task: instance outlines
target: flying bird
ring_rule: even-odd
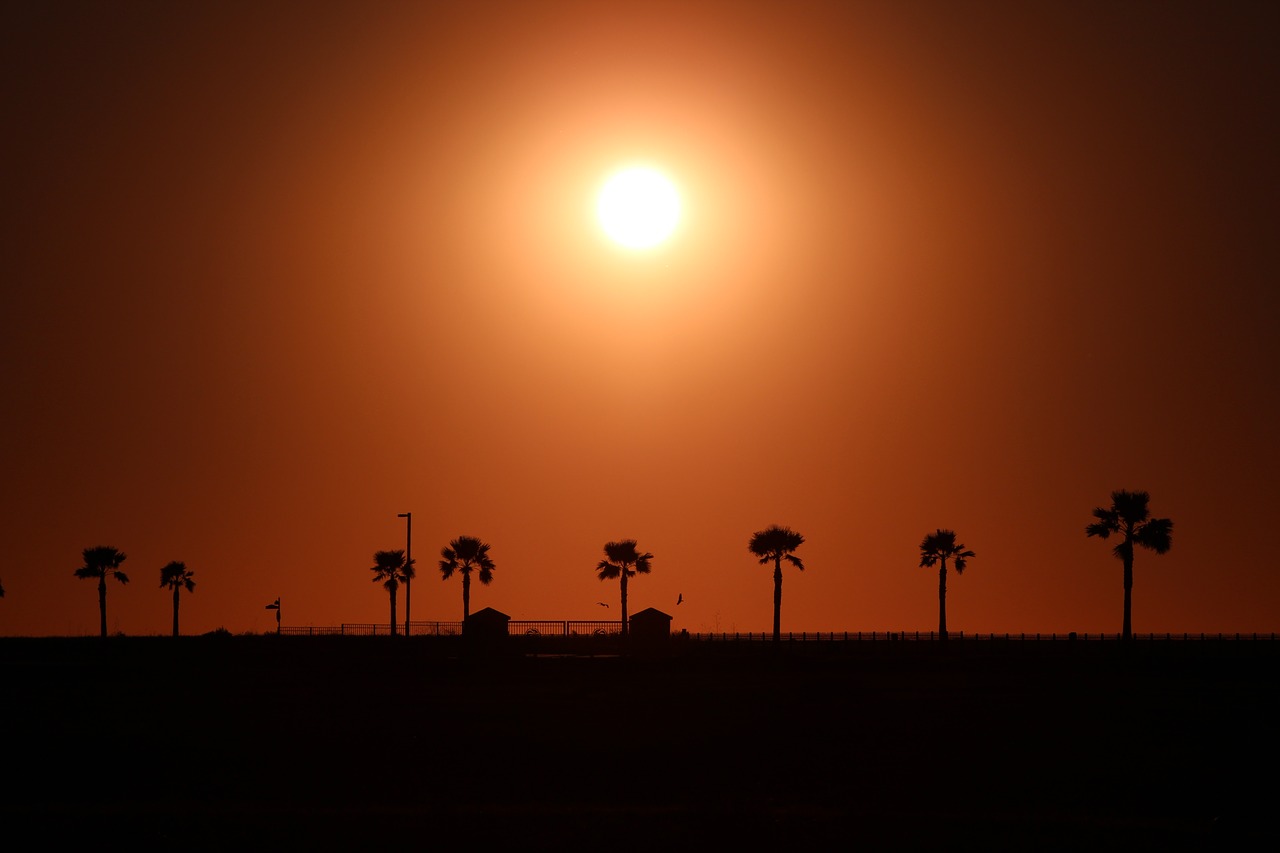
[[[681,604],[683,600],[683,594],[681,593],[678,595],[677,606]]]
[[[609,607],[608,603],[598,601],[597,604],[604,607]]]

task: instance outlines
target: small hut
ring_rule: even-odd
[[[629,636],[632,646],[645,651],[663,651],[669,646],[672,616],[653,608],[647,608],[629,617]]]
[[[498,643],[504,641],[508,635],[509,616],[492,608],[487,607],[469,615],[463,623],[463,634],[466,638],[482,643]]]

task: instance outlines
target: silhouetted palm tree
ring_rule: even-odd
[[[748,547],[750,552],[758,558],[760,564],[774,563],[774,601],[773,638],[774,642],[780,642],[780,616],[782,596],[782,575],[781,564],[784,559],[800,570],[804,570],[803,561],[792,553],[805,541],[802,535],[786,527],[772,525],[753,534]]]
[[[173,596],[173,636],[179,636],[179,601],[180,591],[184,588],[189,592],[194,591],[195,583],[193,579],[194,573],[186,567],[185,563],[180,561],[174,561],[169,563],[160,570],[160,587],[171,589]]]
[[[469,596],[470,576],[473,569],[478,569],[478,577],[481,583],[487,585],[492,581],[492,574],[495,566],[488,554],[490,546],[476,537],[461,536],[451,541],[441,552],[442,558],[439,565],[443,580],[449,579],[456,571],[462,575],[464,623],[469,615]]]
[[[123,584],[127,584],[130,578],[118,568],[126,558],[125,554],[110,546],[98,546],[82,550],[84,565],[74,571],[75,576],[82,579],[97,578],[100,615],[100,636],[105,638],[107,633],[106,579],[109,574]]]
[[[606,558],[598,563],[596,569],[600,580],[620,578],[621,596],[621,635],[625,638],[628,634],[628,614],[627,595],[628,579],[638,573],[645,574],[650,573],[653,554],[638,552],[636,540],[627,540],[608,542],[604,547]]]
[[[920,567],[930,567],[940,563],[939,574],[939,638],[945,641],[948,637],[945,609],[947,560],[951,559],[957,574],[963,573],[967,559],[975,556],[974,552],[967,550],[965,546],[956,542],[956,532],[949,530],[937,529],[935,533],[926,535],[920,545],[921,555]]]
[[[381,582],[389,594],[390,606],[390,632],[393,636],[397,634],[396,620],[397,612],[396,598],[398,586],[413,574],[413,561],[406,562],[406,554],[404,550],[393,550],[391,551],[378,551],[374,553],[375,565],[370,569],[375,575],[373,582]]]
[[[1113,533],[1121,534],[1122,539],[1112,551],[1123,563],[1123,579],[1124,593],[1122,639],[1132,639],[1131,619],[1131,594],[1133,579],[1134,544],[1136,544],[1162,555],[1170,549],[1173,522],[1166,518],[1154,519],[1149,517],[1149,494],[1144,491],[1133,492],[1119,490],[1111,492],[1112,503],[1110,507],[1096,507],[1092,512],[1097,521],[1086,526],[1086,535],[1107,539]]]

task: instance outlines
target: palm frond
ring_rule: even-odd
[[[596,566],[601,579],[611,579],[620,576],[631,577],[638,573],[650,573],[652,554],[638,552],[636,540],[628,539],[605,543],[604,550],[606,557]]]
[[[1135,525],[1146,521],[1149,516],[1149,494],[1144,491],[1135,491],[1117,490],[1112,493],[1112,504],[1111,511],[1122,521]]]
[[[605,544],[604,551],[608,560],[614,563],[628,565],[634,563],[639,557],[636,540],[632,539],[612,541]]]
[[[780,560],[785,559],[800,570],[804,568],[802,561],[791,553],[805,541],[803,536],[787,527],[772,525],[753,534],[748,545],[749,552],[758,557],[758,563],[765,565],[771,563],[778,564]]]
[[[114,578],[122,584],[129,584],[129,577],[122,571],[115,569],[111,573]]]
[[[749,542],[748,548],[750,552],[760,558],[762,562],[772,561],[785,554],[794,551],[805,541],[802,535],[786,527],[775,525],[770,526],[753,534]]]
[[[1171,547],[1171,535],[1173,523],[1171,519],[1163,518],[1159,519],[1151,519],[1139,528],[1134,537],[1138,544],[1158,554],[1163,554],[1169,551]]]
[[[97,546],[83,549],[82,554],[85,565],[75,570],[75,576],[79,578],[105,578],[108,572],[115,572],[127,558],[124,553],[111,546]]]
[[[441,553],[442,558],[439,562],[438,566],[442,576],[442,580],[446,580],[450,578],[461,564],[458,554],[452,547],[447,546],[442,548]]]
[[[1096,536],[1106,540],[1115,529],[1108,524],[1099,522],[1087,525],[1086,530],[1086,535],[1091,537]]]
[[[495,565],[488,555],[491,546],[474,536],[458,536],[440,551],[443,558],[439,564],[443,580],[447,580],[456,572],[468,578],[473,569],[479,568],[481,582],[487,584],[492,580],[492,575]]]
[[[398,582],[402,578],[402,574],[405,564],[405,550],[391,550],[389,551],[377,551],[374,555],[375,564],[371,569],[375,576],[374,582],[386,582],[393,579]]]
[[[451,549],[460,563],[469,565],[475,562],[481,554],[487,552],[488,548],[479,538],[463,535],[453,540],[450,544]]]
[[[1095,507],[1092,511],[1093,516],[1103,523],[1113,527],[1118,526],[1118,517],[1116,512],[1113,508],[1099,507]]]
[[[194,587],[193,574],[182,561],[172,561],[160,569],[160,587],[172,589],[185,585],[189,591]]]
[[[967,565],[967,559],[974,557],[974,553],[961,543],[957,543],[957,536],[954,531],[940,528],[924,537],[920,545],[921,557],[920,567],[931,567],[942,561],[944,565],[946,560],[951,559],[958,574],[963,572]]]

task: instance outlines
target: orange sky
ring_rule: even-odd
[[[594,575],[604,541],[629,537],[654,554],[653,573],[630,584],[632,611],[655,605],[691,631],[767,631],[773,618],[771,574],[746,552],[751,533],[775,522],[803,532],[806,571],[785,576],[782,630],[928,630],[937,624],[936,573],[917,567],[921,536],[947,526],[978,556],[949,584],[948,626],[971,632],[1119,631],[1121,564],[1083,529],[1114,488],[1149,490],[1154,513],[1175,520],[1171,553],[1137,555],[1135,631],[1277,631],[1280,582],[1259,546],[1280,514],[1277,379],[1277,30],[1267,4],[1018,2],[748,3],[391,3],[14,3],[0,10],[5,124],[0,387],[4,392],[0,635],[95,634],[99,620],[94,583],[73,578],[83,548],[106,543],[127,552],[131,585],[109,587],[109,631],[166,634],[172,618],[158,569],[175,558],[196,571],[197,590],[182,600],[183,632],[274,630],[266,602],[283,597],[286,626],[385,621],[388,601],[369,573],[374,550],[404,547],[403,511],[414,513],[414,619],[459,619],[460,581],[441,582],[434,563],[447,540],[468,533],[491,543],[496,581],[471,596],[518,619],[598,619],[619,591]],[[606,244],[591,221],[592,194],[611,167],[636,158],[662,164],[685,192],[685,223],[664,251],[636,258]]]

